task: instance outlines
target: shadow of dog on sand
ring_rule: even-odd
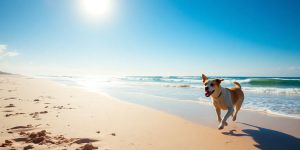
[[[235,133],[236,130],[231,130],[228,132],[223,132],[221,133],[225,135],[236,136],[249,136],[253,138],[257,144],[253,145],[256,147],[263,150],[284,150],[282,149],[291,150],[299,150],[300,148],[300,139],[298,138],[285,133],[265,128],[260,127],[246,123],[238,122],[238,123],[256,128],[257,129],[245,129],[241,130],[245,133]]]

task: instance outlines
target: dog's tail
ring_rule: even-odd
[[[235,81],[233,82],[236,86],[237,87],[241,89],[242,88],[240,84],[237,82]]]

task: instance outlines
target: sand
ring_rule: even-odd
[[[0,77],[0,142],[0,149],[87,149],[134,150],[138,149],[147,150],[169,150],[220,149],[224,150],[247,149],[299,149],[300,145],[300,139],[294,135],[288,134],[283,131],[276,131],[268,128],[245,122],[241,123],[232,123],[221,131],[214,127],[192,122],[167,113],[139,105],[128,103],[124,101],[116,99],[104,94],[89,92],[82,89],[62,85],[55,82],[41,79],[37,79],[16,75],[10,75],[2,74]],[[291,125],[294,129],[296,125]]]

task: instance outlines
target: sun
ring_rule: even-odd
[[[113,5],[114,7],[113,0],[78,0],[79,7],[80,13],[90,20],[95,21],[108,18],[111,17],[113,10]]]

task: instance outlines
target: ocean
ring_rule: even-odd
[[[70,86],[74,86],[97,92],[105,93],[113,97],[130,102],[164,110],[173,107],[172,103],[182,104],[189,103],[189,105],[201,105],[199,104],[211,105],[211,99],[206,97],[205,96],[201,76],[137,76],[115,77],[91,77],[69,76],[38,76],[38,78],[45,78],[56,81],[62,84]],[[221,77],[213,76],[212,78],[223,78],[222,87],[229,87],[234,86],[231,82],[236,81],[240,83],[245,94],[245,98],[242,109],[261,112],[288,117],[300,118],[300,77],[231,77],[225,76]],[[180,109],[180,107],[176,107],[176,109]]]

